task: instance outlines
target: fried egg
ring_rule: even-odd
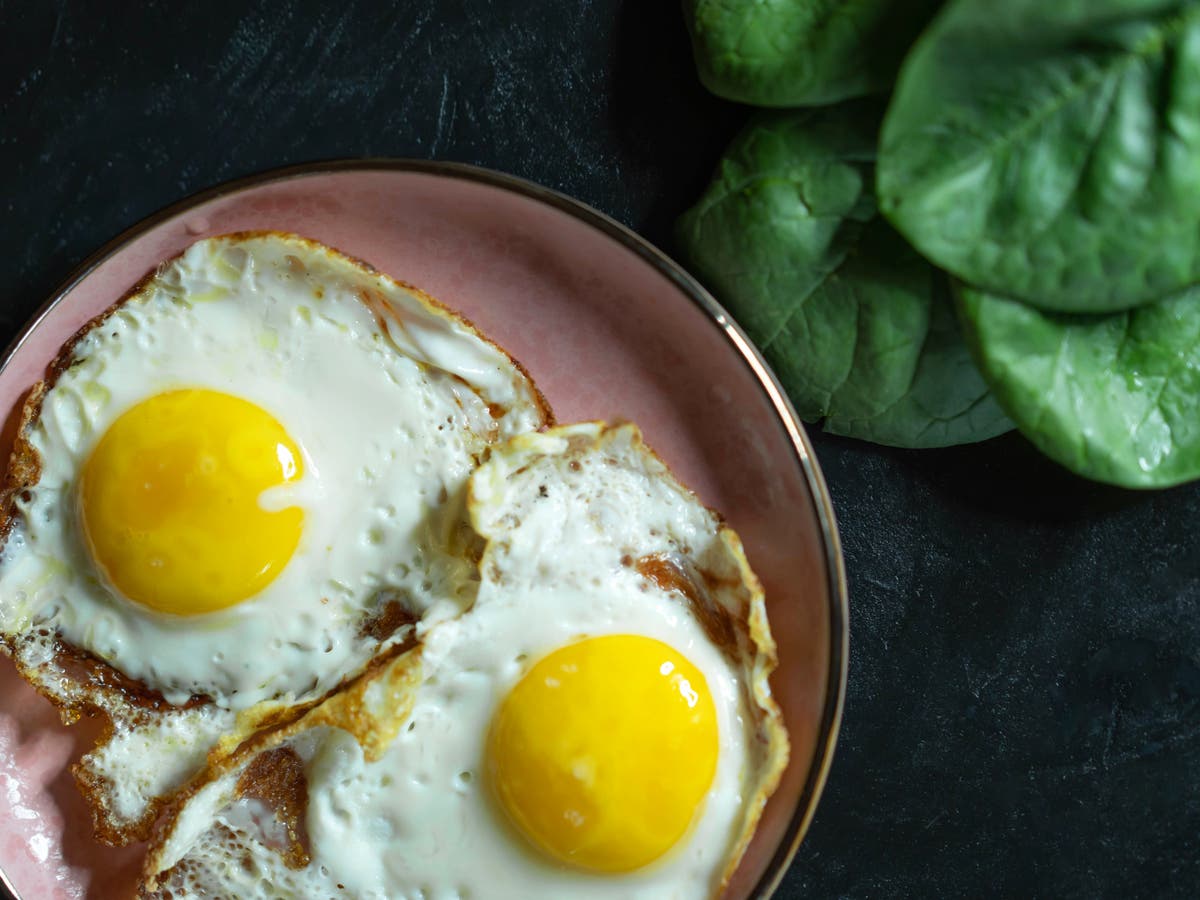
[[[427,297],[316,243],[276,233],[202,240],[159,271],[71,342],[29,401],[9,476],[15,481],[0,561],[0,634],[25,675],[69,711],[96,706],[137,736],[94,753],[93,792],[132,793],[122,817],[145,815],[144,800],[166,788],[155,768],[176,784],[200,763],[213,744],[295,704],[314,701],[357,672],[387,644],[409,639],[414,621],[457,615],[474,600],[474,570],[460,541],[465,482],[489,444],[546,422],[544,403],[515,361]]]
[[[156,896],[454,898],[513,897],[686,898],[715,896],[728,880],[787,761],[787,737],[767,680],[775,658],[761,592],[735,534],[675,481],[632,427],[588,423],[517,437],[499,448],[470,480],[469,503],[473,526],[488,543],[479,564],[481,585],[470,611],[424,628],[420,646],[238,760],[183,804],[149,854],[144,890]]]

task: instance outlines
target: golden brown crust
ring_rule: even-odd
[[[212,702],[210,697],[203,695],[192,695],[182,705],[168,702],[160,691],[150,688],[143,682],[127,675],[93,654],[61,640],[55,640],[55,663],[64,676],[78,683],[86,683],[99,689],[107,695],[118,695],[125,706],[150,712],[160,712],[168,709],[187,710]]]
[[[108,814],[108,797],[112,796],[114,788],[108,778],[80,763],[75,763],[69,768],[78,790],[84,798],[91,812],[94,836],[99,843],[113,847],[120,847],[148,839],[154,824],[168,804],[168,798],[150,798],[145,810],[137,819],[119,827]],[[103,719],[105,723],[104,730],[96,742],[96,747],[101,747],[111,739],[114,731],[111,717],[103,710],[96,708],[89,714]]]
[[[143,864],[140,893],[148,896],[170,879],[172,869],[164,868],[163,859],[167,843],[187,802],[203,788],[272,752],[290,738],[315,727],[338,727],[354,736],[368,760],[378,759],[394,738],[411,711],[413,697],[421,672],[421,647],[414,641],[405,645],[393,647],[373,661],[363,673],[341,685],[318,702],[305,705],[303,713],[286,722],[257,731],[228,754],[211,758],[205,769],[176,794],[165,815],[156,826]]]
[[[26,666],[18,651],[15,637],[0,634],[0,648],[11,658],[20,676],[57,709],[64,725],[72,725],[85,716],[100,722],[100,731],[94,747],[101,748],[113,738],[116,728],[115,716],[126,722],[134,722],[139,712],[134,708],[123,706],[120,691],[110,686],[99,686],[68,695],[54,688],[53,682],[58,680],[57,669],[49,676],[45,669]],[[122,846],[147,838],[165,803],[157,799],[151,801],[143,814],[134,821],[118,826],[108,815],[108,797],[113,793],[108,779],[91,770],[82,761],[72,764],[70,771],[91,812],[95,836],[98,841],[109,846]]]
[[[749,597],[747,603],[749,636],[756,653],[756,667],[750,688],[753,702],[760,712],[756,732],[764,766],[757,784],[749,794],[750,798],[743,819],[739,838],[721,879],[721,889],[725,888],[734,874],[753,836],[767,801],[778,787],[789,760],[791,748],[781,709],[771,693],[769,678],[778,665],[777,648],[766,617],[765,594],[761,582],[750,567],[739,536],[730,528],[722,527],[719,533],[720,539],[736,562]]]
[[[365,620],[360,630],[360,635],[370,637],[379,642],[385,641],[402,628],[416,623],[417,617],[411,612],[398,600],[389,600],[382,606],[377,615]]]
[[[46,389],[44,381],[39,381],[27,393],[20,410],[16,415],[17,422],[12,442],[9,462],[0,491],[0,549],[5,544],[16,516],[15,499],[41,479],[41,458],[28,438],[28,432],[41,408],[43,397]]]
[[[286,845],[277,849],[286,866],[292,869],[304,868],[311,860],[305,823],[308,805],[308,787],[303,761],[295,751],[288,747],[278,747],[261,753],[253,759],[239,777],[236,788],[236,796],[259,800],[269,808],[286,834]]]
[[[746,628],[741,622],[733,619],[712,597],[712,587],[720,584],[723,580],[713,573],[699,570],[701,583],[675,559],[662,553],[641,557],[633,564],[636,571],[663,591],[680,593],[686,600],[693,615],[703,628],[709,640],[729,658],[736,662],[739,644],[738,631]]]

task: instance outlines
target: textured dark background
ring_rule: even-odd
[[[850,686],[840,746],[821,808],[781,892],[781,897],[1024,896],[1192,896],[1200,882],[1200,557],[1197,551],[1200,491],[1193,487],[1142,495],[1088,485],[1043,461],[1017,436],[950,451],[897,452],[814,435],[840,520],[853,596]],[[581,198],[669,249],[672,219],[699,194],[718,155],[747,112],[705,95],[694,76],[676,1],[405,2],[122,3],[0,0],[0,340],[5,342],[80,259],[139,218],[195,190],[280,164],[342,156],[391,155],[467,161],[523,176]]]

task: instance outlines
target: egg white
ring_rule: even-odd
[[[412,293],[317,245],[269,235],[204,241],[194,245],[78,342],[68,366],[48,391],[28,436],[41,460],[41,479],[16,503],[19,513],[0,560],[0,632],[20,635],[47,628],[179,704],[198,693],[229,709],[320,694],[360,667],[378,647],[362,630],[363,620],[390,598],[398,598],[417,615],[450,616],[469,603],[473,590],[471,568],[452,547],[462,489],[488,439],[538,426],[542,419],[523,376],[505,355],[448,315],[436,313]],[[107,428],[128,408],[155,394],[189,386],[227,392],[256,404],[278,420],[302,450],[305,474],[294,486],[259,499],[265,505],[299,505],[305,514],[301,542],[281,574],[256,596],[229,609],[198,616],[164,615],[130,602],[107,585],[90,558],[81,535],[76,487],[84,461]],[[488,405],[499,404],[509,411],[497,422]]]
[[[631,578],[608,581],[602,589],[553,583],[539,592],[494,598],[457,621],[441,623],[427,636],[422,653],[424,678],[417,691],[413,712],[383,758],[369,764],[352,736],[335,729],[313,747],[307,762],[310,801],[307,822],[316,867],[324,867],[356,897],[708,897],[732,847],[743,797],[742,777],[752,732],[737,674],[676,600]],[[656,638],[678,649],[703,673],[717,712],[719,751],[715,777],[691,830],[661,859],[628,875],[597,875],[565,867],[542,855],[511,827],[492,796],[486,773],[486,737],[499,702],[534,661],[551,651],[586,636],[632,633]],[[612,691],[622,691],[621,672],[612,672]],[[669,778],[671,761],[660,761]]]
[[[350,715],[345,729],[319,710],[280,740],[302,760],[308,801],[304,825],[312,861],[300,869],[288,869],[274,850],[270,814],[236,789],[244,764],[214,779],[185,804],[148,857],[150,896],[194,889],[249,898],[343,895],[364,898],[707,898],[721,891],[787,758],[787,740],[765,678],[774,662],[759,591],[734,536],[671,478],[630,425],[612,429],[591,423],[517,437],[495,451],[469,482],[472,523],[489,544],[479,564],[481,582],[474,606],[462,616],[422,628],[422,645],[393,665],[412,675],[412,687],[401,692],[365,691],[370,716],[386,734],[381,752],[364,736],[361,714]],[[512,827],[491,793],[486,759],[488,731],[499,704],[526,671],[547,653],[583,638],[631,633],[661,640],[687,657],[704,676],[716,710],[719,748],[715,777],[687,833],[662,858],[632,873],[605,875],[574,870],[543,855]],[[670,559],[686,570],[705,572],[718,586],[703,601],[733,624],[733,643],[719,642],[685,594],[642,573],[638,562],[651,557]],[[613,672],[612,691],[620,698],[622,673]]]

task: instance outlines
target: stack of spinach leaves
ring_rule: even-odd
[[[930,447],[984,440],[1016,426],[1048,456],[1087,477],[1130,487],[1164,487],[1200,476],[1200,0],[684,0],[700,78],[717,94],[755,105],[800,108],[759,112],[729,147],[706,194],[678,222],[682,254],[764,350],[803,416],[834,432],[896,446]],[[889,101],[868,96],[891,89]]]

